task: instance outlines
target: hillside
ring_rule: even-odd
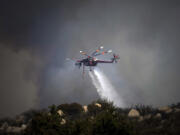
[[[53,105],[46,109],[40,110],[31,110],[23,113],[14,118],[5,118],[0,120],[0,134],[5,135],[53,135],[121,135],[180,135],[180,103],[175,104],[168,106],[158,108],[154,108],[150,106],[138,105],[134,106],[130,108],[118,108],[113,105],[113,103],[110,103],[104,100],[99,100],[91,103],[91,104],[83,106],[77,103],[67,104],[62,104],[58,106]]]

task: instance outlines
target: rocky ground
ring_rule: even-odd
[[[154,108],[150,106],[138,105],[134,106],[130,108],[117,108],[111,103],[105,101],[100,100],[90,103],[92,104],[82,106],[82,105],[76,103],[68,104],[64,104],[57,106],[53,105],[46,109],[36,111],[32,110],[25,112],[19,115],[14,118],[5,118],[0,120],[0,134],[14,134],[18,135],[23,134],[31,134],[35,135],[42,134],[42,135],[57,134],[69,135],[73,134],[96,135],[120,134],[129,135],[133,134],[142,135],[178,135],[180,134],[180,103],[162,107],[158,108]]]

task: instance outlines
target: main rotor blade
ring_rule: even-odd
[[[77,62],[81,60],[77,58],[66,58],[66,60],[71,61],[76,61]]]
[[[102,50],[103,50],[103,48],[105,47],[101,46],[99,47],[98,48],[98,49],[94,51],[91,55],[92,56],[94,56]]]
[[[86,55],[88,54],[82,51],[80,51],[81,54],[86,56],[90,56],[88,55]]]
[[[100,53],[95,54],[94,56],[105,55],[103,54],[111,53],[113,51],[111,50],[107,50],[109,51],[104,51]]]

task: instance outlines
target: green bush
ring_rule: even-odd
[[[99,113],[103,111],[108,111],[112,113],[115,111],[117,111],[117,109],[113,106],[113,102],[109,102],[106,100],[99,100],[95,101],[88,105],[88,114],[94,116]],[[101,107],[98,107],[94,104],[97,103],[101,104]]]
[[[180,108],[180,101],[179,103],[173,104],[169,107],[173,108]]]
[[[34,134],[34,135],[38,134],[45,135],[52,135],[50,134],[54,135],[58,134],[59,130],[60,132],[61,127],[60,123],[61,119],[59,115],[54,113],[53,115],[48,115],[48,113],[40,112],[38,113],[33,117],[31,122],[27,129],[26,128],[26,133],[28,133],[32,135]]]
[[[92,120],[91,122],[88,118],[86,119],[81,119],[74,121],[73,127],[72,130],[74,132],[70,132],[73,134],[71,135],[92,135]]]
[[[132,122],[126,117],[122,116],[118,114],[114,114],[114,116],[112,113],[105,111],[106,112],[102,112],[97,115],[94,120],[92,128],[92,134],[95,135],[132,135],[134,134],[134,130]]]
[[[141,115],[145,115],[149,114],[153,117],[140,121],[137,119],[132,119],[127,116],[130,109],[124,108],[126,109],[117,108],[113,106],[113,103],[110,103],[105,100],[98,100],[88,105],[88,113],[83,113],[82,106],[76,103],[70,104],[63,104],[57,107],[53,105],[49,107],[50,115],[48,111],[42,111],[34,114],[31,122],[25,131],[25,135],[169,135],[167,134],[176,135],[180,134],[179,126],[180,128],[180,112],[175,112],[167,114],[165,113],[161,113],[162,117],[160,118],[154,118],[155,114],[158,113],[157,109],[152,108],[151,106],[137,105],[133,107],[139,111]],[[57,112],[60,108],[65,114],[65,116],[60,116]],[[62,125],[61,122],[62,118],[66,119],[66,123]],[[96,107],[95,103],[101,104],[101,107]]]
[[[130,108],[134,108],[139,111],[140,115],[144,116],[145,115],[149,114],[153,114],[153,115],[157,113],[158,111],[158,110],[153,108],[152,106],[148,106],[140,104],[133,106]]]
[[[80,104],[76,103],[71,103],[73,104],[62,104],[58,106],[58,109],[61,109],[65,114],[70,115],[80,115],[83,111],[82,106]]]
[[[90,116],[94,116],[99,113],[100,113],[102,109],[98,107],[93,104],[89,104],[88,107],[88,115]]]
[[[102,107],[101,108],[102,110],[106,110],[110,112],[114,112],[117,108],[114,106],[113,102],[107,101],[108,100],[103,100],[99,99],[98,101],[97,99],[97,103],[101,104]]]
[[[53,105],[48,107],[50,110],[51,115],[52,114],[56,114],[58,110],[59,109],[55,106],[57,105]]]
[[[132,125],[128,118],[120,115],[117,113],[113,113],[115,110],[111,102],[109,105],[108,102],[104,101],[99,101],[99,103],[103,106],[100,108],[94,105],[95,102],[88,106],[93,108],[90,108],[90,112],[96,111],[96,115],[92,115],[86,114],[82,115],[77,115],[83,113],[82,112],[82,106],[78,104],[75,103],[71,104],[63,104],[57,107],[53,105],[49,107],[50,109],[51,114],[50,116],[48,112],[39,112],[34,115],[31,122],[25,132],[28,135],[81,135],[111,135],[109,134],[115,135],[119,134],[123,135],[127,135],[131,134],[132,135],[134,130]],[[66,119],[66,123],[62,125],[61,123],[62,117],[58,115],[57,110],[60,109],[66,114],[67,114]],[[67,118],[72,116],[71,115],[75,116],[79,116],[78,120],[76,117],[69,119]]]

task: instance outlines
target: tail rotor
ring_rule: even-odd
[[[112,61],[116,63],[117,63],[117,60],[120,59],[119,55],[113,54],[113,56]]]

